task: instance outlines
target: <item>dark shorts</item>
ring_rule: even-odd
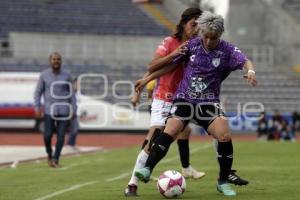
[[[184,124],[184,128],[190,121],[197,123],[196,124],[201,126],[207,131],[208,127],[217,117],[226,116],[221,108],[219,103],[202,103],[194,104],[190,103],[183,99],[175,99],[168,118],[175,117],[176,117],[182,120]]]

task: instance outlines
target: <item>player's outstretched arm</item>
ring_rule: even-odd
[[[173,59],[180,54],[184,54],[185,53],[187,49],[186,46],[188,43],[188,41],[187,41],[183,43],[172,52],[169,54],[165,56],[162,56],[156,53],[154,56],[153,60],[149,63],[148,68],[148,72],[152,73],[153,72],[165,67],[167,65],[171,63],[172,63]]]
[[[131,102],[134,107],[140,102],[140,96],[141,92],[143,89],[142,87],[140,90],[136,90],[136,88],[133,95],[131,98]],[[140,80],[146,79],[145,78],[150,75],[150,74],[151,73],[147,72],[143,75],[142,79],[139,79],[138,81],[135,82],[137,82]],[[136,86],[136,83],[135,84]]]
[[[246,78],[249,85],[250,84],[252,86],[256,86],[257,84],[256,76],[255,73],[253,63],[249,60],[247,60],[244,65],[243,67],[246,72],[246,74],[244,76],[245,80]]]
[[[136,81],[135,85],[135,89],[138,93],[138,91],[142,91],[146,84],[152,80],[153,80],[159,77],[164,74],[168,73],[170,71],[174,70],[176,68],[177,64],[170,64],[165,67],[153,72],[154,73],[149,73],[149,75],[143,78]]]
[[[131,99],[131,102],[134,107],[140,102],[140,91],[135,91]]]

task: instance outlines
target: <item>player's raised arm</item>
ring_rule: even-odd
[[[134,107],[140,102],[140,97],[141,91],[142,91],[144,87],[139,90],[136,89],[136,87],[132,97],[131,98],[131,102]],[[148,72],[147,72],[143,75],[142,79],[138,79],[141,80],[143,80],[144,79],[151,74]]]
[[[140,102],[140,91],[134,91],[134,93],[131,99],[131,102],[134,107]]]
[[[164,67],[167,65],[172,63],[174,58],[179,55],[182,54],[184,54],[186,50],[186,46],[188,43],[188,41],[184,42],[173,51],[169,53],[167,50],[166,50],[170,42],[169,42],[168,38],[164,40],[158,48],[157,51],[154,56],[153,60],[149,63],[148,68],[148,72],[150,72],[151,73]]]
[[[135,84],[135,88],[136,92],[138,92],[142,91],[144,87],[145,87],[147,83],[165,74],[175,69],[177,65],[178,64],[170,64],[158,70],[153,72],[154,73],[149,73],[148,76],[144,77],[141,79],[137,80]]]

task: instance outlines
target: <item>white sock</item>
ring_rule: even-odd
[[[187,168],[183,168],[184,171],[188,171],[192,170],[192,168],[190,164]]]
[[[132,174],[131,178],[128,184],[129,185],[133,185],[131,184],[138,185],[138,179],[134,174],[134,172],[138,169],[140,169],[144,167],[147,160],[149,156],[143,149],[138,155],[137,158]]]

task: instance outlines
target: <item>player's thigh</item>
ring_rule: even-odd
[[[228,121],[225,117],[221,116],[223,117],[218,117],[209,125],[208,130],[207,130],[209,134],[210,134],[219,141],[222,142],[226,142],[231,140],[230,128],[229,127]]]

